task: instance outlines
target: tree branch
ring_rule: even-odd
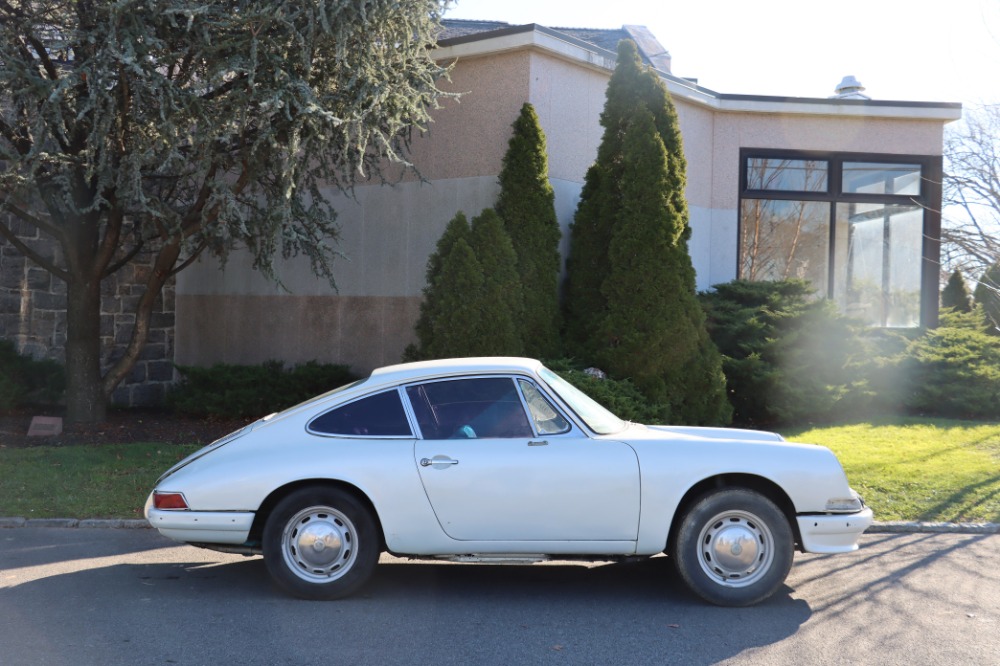
[[[58,278],[68,282],[70,278],[70,273],[61,269],[53,262],[47,259],[32,249],[27,245],[9,228],[4,224],[0,224],[0,236],[8,241],[26,257],[50,273]],[[7,206],[7,210],[13,210],[12,207]]]

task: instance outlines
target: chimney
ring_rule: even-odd
[[[835,89],[835,95],[831,96],[830,99],[847,99],[870,100],[870,97],[862,93],[865,89],[857,79],[852,74],[844,77]]]

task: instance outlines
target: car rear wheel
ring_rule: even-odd
[[[782,584],[791,568],[794,544],[791,527],[785,515],[771,500],[756,492],[745,489],[725,489],[702,497],[683,516],[670,553],[681,577],[691,590],[708,601],[721,606],[748,606],[769,598]]]
[[[271,576],[282,589],[297,597],[307,599],[338,599],[354,593],[369,579],[378,561],[379,552],[375,521],[366,507],[350,494],[335,488],[309,487],[293,492],[278,503],[267,520],[263,535],[263,549],[265,564]]]

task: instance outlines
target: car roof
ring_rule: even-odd
[[[475,373],[506,373],[535,374],[542,365],[540,361],[534,359],[517,357],[472,357],[464,358],[439,359],[387,366],[375,369],[370,375],[371,383],[378,384],[404,382],[428,377]]]

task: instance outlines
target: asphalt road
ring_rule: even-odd
[[[861,551],[845,556],[798,555],[786,587],[765,604],[744,610],[707,606],[684,591],[665,557],[634,564],[501,566],[430,564],[385,558],[371,584],[357,597],[337,602],[305,602],[283,596],[271,586],[261,560],[217,553],[174,544],[151,530],[19,528],[0,530],[0,664],[110,665],[175,664],[429,664],[838,664],[1000,664],[1000,535],[924,534],[880,534],[863,537]]]

